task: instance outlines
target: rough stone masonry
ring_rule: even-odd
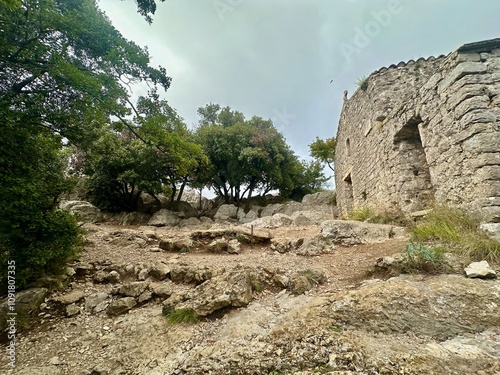
[[[368,207],[378,210],[400,210],[407,213],[424,209],[430,201],[455,205],[481,213],[483,222],[500,222],[500,38],[464,45],[448,55],[400,63],[374,72],[367,78],[367,86],[359,88],[350,99],[345,98],[337,133],[336,174],[337,200],[342,214],[359,207]]]

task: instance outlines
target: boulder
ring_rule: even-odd
[[[230,254],[239,254],[241,250],[241,247],[239,242],[237,239],[233,239],[229,241],[228,242],[228,246],[226,251]]]
[[[149,269],[149,273],[152,278],[160,281],[165,279],[171,271],[169,266],[162,262],[157,262],[152,265]]]
[[[169,200],[163,195],[158,195],[156,199],[149,194],[145,193],[141,193],[141,194],[137,203],[137,212],[144,213],[149,215],[153,214],[161,209],[167,205]]]
[[[73,316],[81,312],[80,307],[74,304],[69,304],[71,305],[66,306],[66,316],[69,316],[67,317]]]
[[[90,313],[92,313],[96,307],[97,306],[107,300],[109,296],[107,293],[103,292],[98,292],[85,297],[85,310]]]
[[[111,271],[106,275],[105,280],[106,281],[112,284],[115,284],[120,282],[121,281],[121,277],[119,273],[117,271],[113,270],[114,271]]]
[[[45,298],[48,294],[48,288],[30,288],[32,289],[23,290],[15,293],[15,305],[13,305],[17,314],[21,317],[29,317],[36,313],[39,309]],[[7,296],[0,301],[0,331],[4,331],[7,326],[8,313],[11,312],[9,302]]]
[[[222,274],[224,272],[224,268],[219,268],[215,269],[207,266],[178,265],[175,265],[171,271],[171,280],[174,282],[189,284],[193,283],[198,285],[210,279],[215,276]]]
[[[333,246],[327,246],[327,244],[322,236],[315,236],[317,237],[309,238],[305,239],[301,246],[294,252],[298,255],[307,256],[316,256],[327,253],[331,253],[333,250]]]
[[[85,201],[62,201],[59,207],[63,210],[69,212],[77,217],[78,220],[85,222],[95,223],[103,220],[103,215],[101,211],[96,207],[90,203]]]
[[[184,219],[195,218],[198,216],[198,212],[190,203],[183,201],[179,201],[181,202],[175,202],[174,207],[175,205],[175,211],[177,214],[179,218]]]
[[[271,216],[278,212],[283,208],[283,204],[282,204],[276,203],[278,204],[270,204],[264,207],[264,208],[261,212],[261,217],[264,217]]]
[[[202,223],[203,222],[199,219],[195,217],[190,217],[192,218],[184,219],[180,220],[179,224],[179,228],[191,227],[201,225]]]
[[[163,283],[159,285],[151,285],[150,288],[154,296],[157,296],[161,298],[166,298],[170,297],[173,293],[173,291],[171,285],[167,283]]]
[[[480,229],[487,233],[491,238],[495,240],[500,242],[500,223],[486,223],[480,225]]]
[[[151,219],[151,215],[145,213],[137,212],[130,212],[123,216],[120,221],[119,220],[120,225],[144,225],[148,224],[149,220]]]
[[[217,220],[226,221],[230,219],[237,219],[238,217],[238,211],[243,209],[230,204],[222,204],[218,209],[215,215],[214,216],[214,220]]]
[[[392,334],[406,334],[410,331],[417,336],[430,337],[441,340],[461,334],[482,332],[488,327],[500,327],[500,315],[495,307],[500,304],[499,291],[500,281],[485,282],[477,279],[470,279],[457,275],[441,275],[432,277],[412,276],[407,275],[367,284],[358,289],[340,294],[334,297],[329,305],[324,307],[325,316],[334,321],[341,326],[370,332]]]
[[[163,250],[165,251],[180,252],[189,252],[193,246],[194,245],[193,241],[189,238],[180,238],[182,239],[176,238],[178,239],[168,239],[160,241],[159,247]]]
[[[248,305],[253,298],[252,289],[252,281],[254,277],[249,269],[240,269],[215,277],[208,281],[198,286],[187,296],[187,300],[175,306],[175,310],[182,309],[193,309],[198,316],[207,316],[220,309],[231,306],[236,307],[240,307]]]
[[[180,219],[178,215],[174,212],[166,209],[161,209],[153,214],[151,218],[148,223],[148,225],[153,226],[161,227],[163,226],[167,226],[171,227],[175,226],[179,223]]]
[[[348,247],[356,244],[362,244],[382,242],[391,238],[394,236],[394,226],[381,224],[375,224],[356,221],[332,220],[321,223],[321,235],[325,238],[331,239],[334,243],[338,243]]]
[[[125,298],[121,298],[113,300],[109,306],[106,311],[107,314],[111,316],[116,316],[127,312],[135,306],[136,306],[137,302],[133,297],[123,297]]]
[[[310,219],[301,213],[297,215],[293,219],[293,224],[297,226],[302,226],[311,225],[312,223]]]
[[[474,262],[464,269],[465,274],[469,278],[484,278],[482,279],[496,278],[496,273],[490,266],[487,261],[482,261],[480,262]]]
[[[311,283],[306,276],[300,275],[296,275],[298,276],[293,277],[291,281],[291,292],[296,295],[299,295],[304,293],[312,288],[312,284]]]
[[[301,203],[304,205],[311,205],[316,206],[331,205],[333,197],[334,191],[321,191],[323,192],[312,193],[314,194],[309,194],[304,196]]]
[[[81,300],[85,297],[85,294],[83,290],[74,290],[69,293],[53,298],[53,300],[60,303],[64,305],[67,305],[72,304]]]
[[[117,291],[118,294],[129,297],[137,297],[143,293],[147,288],[149,284],[147,282],[143,281],[136,281],[138,282],[133,282],[125,284],[119,287]]]

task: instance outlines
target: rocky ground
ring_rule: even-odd
[[[390,278],[370,273],[378,258],[400,252],[407,241],[401,229],[381,226],[356,228],[333,222],[316,225],[307,222],[273,226],[268,221],[259,228],[256,222],[242,226],[204,221],[188,227],[123,226],[108,223],[83,225],[87,231],[85,250],[67,271],[68,286],[64,291],[51,293],[41,288],[43,302],[34,328],[18,334],[16,343],[17,367],[11,370],[5,355],[0,360],[1,373],[35,375],[48,374],[105,375],[118,374],[307,374],[500,374],[500,280],[467,279],[462,273],[435,276],[405,275]],[[194,324],[169,324],[162,311],[175,311],[195,311],[200,320]]]

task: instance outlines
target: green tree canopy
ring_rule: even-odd
[[[334,172],[334,164],[335,150],[336,142],[334,137],[323,140],[317,137],[315,141],[309,145],[310,152],[310,156],[321,162],[326,164]]]
[[[65,259],[73,253],[78,240],[78,231],[75,220],[57,209],[59,196],[69,186],[64,173],[68,161],[63,149],[68,142],[86,148],[105,131],[113,115],[132,132],[136,131],[126,119],[131,112],[129,88],[135,83],[146,82],[150,87],[153,98],[157,89],[167,89],[171,83],[163,67],[153,68],[146,50],[123,38],[98,8],[95,0],[0,0],[0,130],[2,134],[0,141],[0,182],[2,187],[0,195],[0,256],[3,263],[8,259],[16,260],[19,286],[27,285],[41,275],[57,271],[63,267]],[[142,152],[142,145],[136,144],[133,152]]]
[[[200,125],[196,133],[197,141],[202,144],[204,150],[209,160],[209,173],[205,174],[205,184],[214,189],[217,195],[223,197],[227,203],[232,200],[237,202],[245,197],[251,197],[255,190],[265,194],[273,190],[278,190],[284,195],[292,195],[309,189],[299,189],[299,185],[306,182],[300,175],[304,170],[304,166],[286,143],[282,134],[278,132],[271,121],[255,116],[247,121],[241,112],[234,111],[229,107],[223,108],[217,104],[211,103],[197,110],[200,117]]]

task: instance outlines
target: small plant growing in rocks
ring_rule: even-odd
[[[167,316],[167,321],[169,325],[188,324],[194,324],[198,322],[199,318],[195,311],[192,309],[185,309],[173,310],[170,308],[164,308],[162,312]]]
[[[360,78],[356,81],[358,88],[362,90],[362,91],[366,91],[368,87],[368,77],[364,76]]]
[[[441,247],[432,248],[422,243],[409,242],[404,249],[404,259],[401,266],[401,271],[405,273],[416,273],[420,272],[429,273],[436,273],[443,272],[448,268],[444,259],[444,249]]]

